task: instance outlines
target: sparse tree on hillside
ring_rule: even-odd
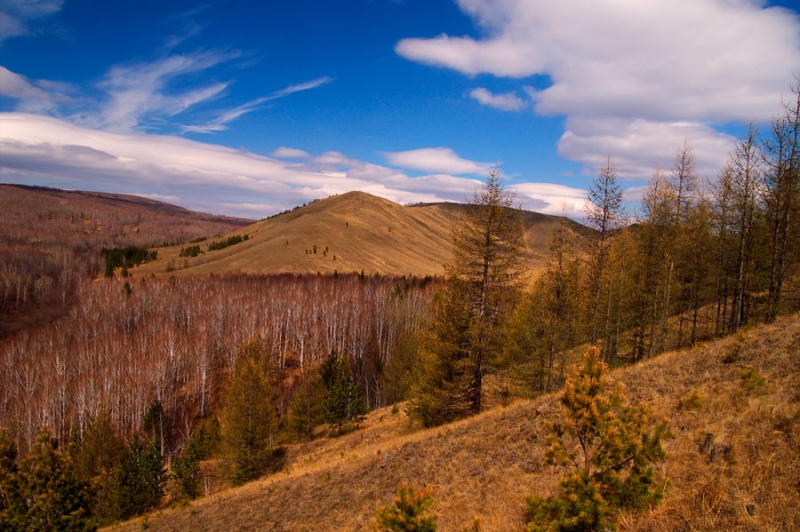
[[[644,508],[657,502],[661,495],[654,484],[653,462],[664,461],[665,455],[661,442],[670,435],[666,423],[657,424],[652,431],[647,425],[644,407],[630,405],[620,385],[612,389],[606,374],[609,368],[601,361],[599,349],[593,347],[585,356],[582,366],[574,367],[567,379],[561,398],[561,416],[549,425],[550,432],[545,458],[549,464],[573,467],[572,471],[560,481],[562,494],[553,497],[528,499],[530,521],[528,527],[529,531],[563,530],[602,530],[610,525],[611,518],[618,510]]]
[[[231,481],[235,485],[241,485],[259,476],[267,466],[273,444],[273,437],[276,430],[275,416],[270,397],[270,384],[263,362],[264,356],[263,347],[259,338],[251,338],[239,349],[230,379],[226,386],[222,401],[223,408],[221,423],[222,427],[223,443],[228,460],[232,467]]]
[[[332,354],[322,366],[320,375],[323,389],[322,406],[323,419],[331,425],[331,434],[335,436],[340,435],[361,423],[367,410],[361,387],[353,377],[348,357]]]
[[[435,532],[437,528],[437,515],[424,515],[429,509],[433,503],[431,493],[427,491],[416,492],[410,487],[404,484],[398,490],[398,495],[393,505],[379,508],[376,513],[376,518],[379,529],[383,531],[394,532]]]
[[[762,177],[761,156],[758,149],[756,129],[751,126],[748,132],[747,138],[738,142],[734,153],[729,160],[730,173],[731,201],[733,221],[732,227],[735,245],[734,256],[735,272],[733,298],[729,330],[736,331],[748,321],[750,308],[750,296],[752,287],[759,232],[761,221],[758,201]]]
[[[580,270],[578,257],[574,249],[573,238],[565,218],[561,218],[551,237],[547,264],[532,290],[525,294],[513,314],[508,325],[508,337],[505,347],[506,362],[513,381],[522,380],[530,390],[536,393],[549,391],[562,375],[564,351],[582,340],[579,332]]]
[[[601,168],[598,176],[590,185],[585,215],[587,225],[597,231],[592,243],[589,266],[590,319],[591,332],[590,337],[591,344],[596,346],[601,337],[607,340],[609,316],[602,311],[609,308],[608,301],[611,296],[612,286],[608,278],[608,269],[609,250],[613,233],[624,225],[624,216],[622,208],[622,191],[617,181],[617,170],[609,157],[605,165]]]
[[[521,285],[520,259],[523,246],[523,233],[519,210],[513,207],[514,196],[503,188],[499,172],[496,168],[491,172],[485,185],[473,197],[468,214],[453,232],[453,262],[446,266],[446,283],[434,308],[433,330],[415,370],[413,398],[410,408],[425,424],[438,424],[481,410],[483,375],[489,362],[501,355],[504,325],[518,297]]]
[[[767,323],[774,321],[782,306],[785,282],[795,273],[795,268],[800,260],[800,220],[797,215],[800,210],[800,82],[794,86],[794,101],[786,105],[783,115],[773,120],[770,135],[764,142],[765,174],[765,187],[764,196],[770,259],[769,270],[769,290],[765,319]]]

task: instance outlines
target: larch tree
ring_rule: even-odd
[[[580,278],[579,258],[574,248],[575,236],[568,226],[566,218],[561,218],[550,238],[547,263],[544,271],[537,280],[532,290],[525,293],[509,321],[507,338],[504,351],[512,383],[521,382],[524,390],[536,393],[547,392],[558,383],[563,371],[564,352],[582,339],[579,333],[580,310],[579,306]]]
[[[765,165],[764,182],[764,199],[770,262],[769,267],[769,286],[767,306],[765,317],[766,323],[773,322],[781,309],[785,282],[791,276],[799,260],[800,222],[798,215],[800,205],[800,82],[793,89],[794,101],[786,105],[783,115],[773,120],[769,137],[765,139],[763,148]]]
[[[354,377],[350,365],[349,356],[333,354],[323,364],[320,371],[322,386],[322,410],[323,418],[331,427],[331,435],[338,436],[358,426],[363,420],[367,410],[361,386]]]
[[[524,244],[520,210],[514,207],[514,195],[503,188],[499,171],[496,167],[491,171],[485,184],[472,198],[466,215],[453,231],[453,261],[445,266],[446,278],[444,289],[438,294],[434,307],[433,330],[415,367],[413,398],[409,408],[427,425],[437,424],[480,411],[482,406],[483,376],[490,362],[501,355],[503,336],[503,326],[519,294],[522,278],[520,262]]]
[[[762,178],[761,156],[758,147],[756,129],[751,125],[746,138],[737,143],[734,153],[729,160],[732,197],[732,214],[734,218],[733,230],[735,235],[735,272],[733,299],[730,320],[730,330],[735,331],[745,324],[749,318],[750,304],[749,299],[753,281],[756,247],[758,243],[757,233],[761,220],[759,205],[759,194]]]
[[[587,197],[588,201],[585,208],[586,224],[596,231],[591,248],[588,277],[590,301],[589,305],[590,317],[590,343],[597,345],[601,337],[607,339],[608,331],[606,325],[608,316],[602,314],[610,295],[611,287],[607,280],[609,252],[612,234],[624,225],[624,214],[622,208],[623,193],[617,181],[617,170],[609,157],[597,176],[590,185]]]

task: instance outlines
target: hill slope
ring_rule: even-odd
[[[148,517],[147,524],[154,530],[370,530],[376,508],[390,503],[400,482],[434,490],[433,512],[438,513],[440,530],[464,530],[477,519],[484,531],[520,530],[524,523],[524,499],[527,494],[545,495],[555,488],[563,471],[545,465],[542,458],[545,442],[544,421],[554,414],[559,396],[552,394],[533,401],[520,401],[447,426],[413,432],[404,414],[388,408],[371,413],[363,429],[338,439],[326,439],[289,447],[284,470],[235,490],[227,490],[193,502],[187,508],[163,511]],[[670,417],[674,438],[665,444],[669,460],[659,469],[660,480],[665,487],[663,503],[651,511],[619,517],[622,530],[797,530],[800,524],[800,371],[800,316],[794,316],[690,351],[674,352],[612,373],[612,378],[625,383],[629,399],[649,404],[654,418]],[[716,460],[701,449],[706,433],[715,434]],[[116,527],[123,530],[138,530],[142,519]]]
[[[0,303],[0,337],[26,326],[44,323],[60,315],[68,301],[72,290],[79,280],[96,276],[103,266],[100,252],[103,247],[154,246],[169,242],[184,242],[198,237],[227,233],[252,221],[198,213],[161,202],[135,196],[0,184]]]
[[[221,250],[209,251],[206,244],[200,246],[203,253],[194,258],[180,257],[180,247],[159,251],[160,261],[139,268],[136,274],[167,273],[204,274],[226,272],[251,273],[275,273],[282,272],[305,273],[361,272],[394,275],[439,275],[443,273],[443,264],[451,259],[451,229],[465,211],[466,206],[455,204],[435,204],[404,206],[361,192],[351,192],[322,200],[235,231],[233,235],[248,235],[248,241]],[[548,239],[559,218],[526,211],[523,217],[527,241],[526,261],[534,267],[542,264]],[[569,222],[576,232],[588,230],[575,222]]]

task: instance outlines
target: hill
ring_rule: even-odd
[[[0,337],[25,326],[43,323],[60,314],[69,301],[72,290],[79,280],[96,276],[102,269],[101,248],[135,246],[152,247],[169,243],[185,242],[195,238],[227,233],[252,221],[193,212],[170,204],[130,195],[77,191],[66,191],[50,188],[0,184],[0,267]]]
[[[247,236],[247,241],[215,251],[208,250],[209,243],[202,244],[196,257],[181,256],[185,245],[159,250],[159,260],[142,266],[135,271],[135,275],[168,273],[201,274],[228,272],[261,274],[266,273],[304,273],[363,272],[367,274],[400,275],[442,275],[443,265],[451,258],[451,232],[454,225],[466,211],[467,205],[445,203],[404,206],[361,192],[351,192],[330,197],[236,230],[230,236]],[[527,246],[526,261],[534,269],[543,263],[550,234],[558,222],[558,217],[529,212],[523,212]],[[589,231],[579,224],[568,221],[575,232]]]
[[[289,447],[282,471],[243,487],[219,492],[182,508],[165,510],[114,528],[120,530],[137,530],[146,526],[154,530],[371,530],[375,508],[391,503],[399,483],[432,489],[441,530],[471,529],[476,521],[484,531],[520,530],[524,523],[524,499],[527,494],[545,495],[555,488],[563,471],[545,465],[542,458],[545,445],[545,421],[556,413],[558,395],[552,394],[530,401],[519,401],[449,425],[427,430],[412,430],[402,410],[382,409],[371,413],[362,429],[338,439],[323,439]],[[648,403],[654,419],[669,417],[674,438],[665,443],[668,459],[657,474],[664,488],[664,501],[653,510],[619,516],[622,530],[796,530],[800,525],[800,461],[797,454],[800,437],[800,316],[794,315],[772,325],[759,327],[691,350],[672,352],[611,373],[613,379],[624,383],[631,401]],[[703,447],[708,435],[713,434],[711,446]]]

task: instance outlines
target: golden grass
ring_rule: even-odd
[[[200,244],[205,253],[193,258],[178,257],[182,246],[159,249],[159,259],[131,270],[134,275],[237,273],[263,274],[270,273],[349,273],[362,271],[366,274],[397,275],[443,275],[443,265],[451,260],[451,229],[464,211],[463,206],[444,204],[405,206],[361,192],[351,192],[329,198],[234,231],[231,235],[248,235],[248,241],[220,250],[210,252],[205,249],[214,238]],[[558,218],[534,213],[526,213],[525,220],[527,249],[525,255],[526,261],[534,270],[543,263],[549,237]]]
[[[435,501],[431,511],[439,515],[440,531],[471,529],[476,519],[484,531],[522,530],[524,524],[525,496],[551,494],[564,471],[545,465],[542,458],[545,433],[542,421],[554,412],[559,395],[553,394],[530,401],[519,401],[443,427],[413,431],[405,414],[386,408],[370,413],[362,429],[337,439],[324,439],[289,447],[286,470],[237,489],[224,491],[194,502],[185,508],[163,510],[146,518],[153,530],[373,530],[376,508],[391,503],[400,483],[433,490]],[[663,503],[649,511],[619,516],[621,530],[800,530],[800,317],[794,316],[769,326],[752,329],[741,335],[684,351],[670,353],[612,373],[612,378],[624,382],[630,400],[649,404],[654,418],[670,417],[674,438],[665,443],[669,461],[659,466],[659,478],[665,491]],[[740,374],[750,365],[764,383],[750,388]],[[742,344],[736,361],[728,364],[722,361],[736,342]],[[125,531],[140,528],[142,518],[116,527]],[[707,433],[715,434],[711,449],[702,450]]]

